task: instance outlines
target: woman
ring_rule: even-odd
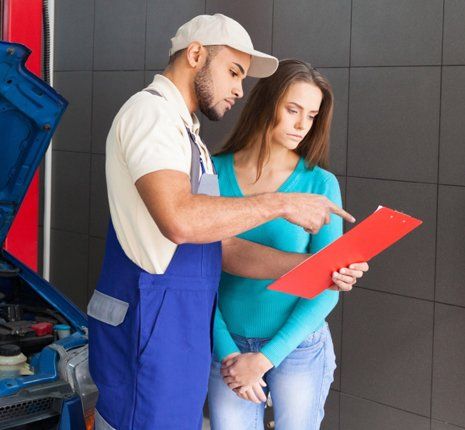
[[[263,429],[264,404],[268,390],[273,398],[276,430],[318,430],[324,414],[324,405],[336,368],[334,350],[329,329],[325,319],[338,302],[338,291],[348,290],[369,266],[365,263],[358,263],[333,274],[333,286],[310,301],[266,289],[273,280],[241,278],[223,272],[220,285],[218,308],[215,319],[214,340],[214,356],[209,385],[209,406],[212,430],[236,430]],[[321,74],[304,62],[284,59],[272,76],[260,80],[252,91],[235,129],[224,147],[214,160],[219,177],[221,195],[236,197],[265,192],[304,192],[324,195],[335,203],[341,206],[341,195],[336,177],[325,169],[328,164],[328,142],[333,109],[333,94],[329,83]],[[313,254],[332,242],[342,234],[342,220],[336,216],[331,216],[330,222],[313,235],[283,219],[274,220],[244,233],[239,237],[285,251]]]

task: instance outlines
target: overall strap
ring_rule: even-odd
[[[188,134],[191,145],[191,154],[192,152],[191,161],[190,179],[191,181],[191,190],[193,194],[197,194],[198,189],[199,185],[199,177],[201,164],[200,151],[195,141],[195,138],[190,130],[186,126],[186,130]],[[159,97],[163,97],[158,91],[150,89],[143,90]],[[202,170],[204,170],[203,167],[202,165]]]

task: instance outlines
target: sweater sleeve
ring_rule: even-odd
[[[217,361],[221,362],[225,357],[232,353],[236,352],[240,352],[231,335],[224,320],[221,312],[218,306],[217,306],[214,319],[213,338],[213,352],[215,357]]]
[[[338,292],[331,290],[326,290],[321,293],[312,299],[299,299],[294,309],[284,324],[271,340],[262,347],[261,351],[272,363],[276,367],[311,333],[319,328],[329,314],[337,304],[339,296]],[[310,243],[309,252],[312,254],[317,252],[341,236],[343,227],[341,218],[335,215],[331,215],[330,223],[322,227],[318,233],[312,236]],[[332,174],[322,185],[318,193],[325,195],[329,199],[341,207],[341,195],[337,178]]]

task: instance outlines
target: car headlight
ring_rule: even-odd
[[[84,346],[67,351],[66,356],[62,356],[59,363],[59,370],[61,378],[66,380],[71,386],[76,393],[80,396],[87,428],[93,428],[94,409],[98,398],[98,390],[90,375],[88,363],[88,345]]]

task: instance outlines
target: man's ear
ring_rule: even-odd
[[[197,68],[202,66],[205,61],[205,53],[206,51],[203,46],[200,42],[191,42],[186,49],[186,57],[189,64],[192,68]]]

